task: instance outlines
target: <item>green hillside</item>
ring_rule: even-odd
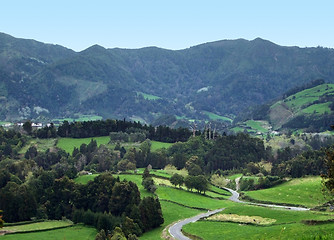
[[[283,129],[288,129],[292,130],[303,129],[308,132],[320,132],[327,131],[333,123],[332,121],[334,113],[334,84],[324,83],[319,85],[299,91],[269,105],[265,105],[254,110],[254,112],[249,114],[254,118],[259,120],[248,120],[238,124],[234,129],[237,131],[244,131],[245,128],[250,133],[259,133],[266,134],[272,130],[276,130],[280,131]]]

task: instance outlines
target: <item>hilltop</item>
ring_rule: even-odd
[[[38,120],[69,117],[76,115],[95,115],[106,118],[137,120],[150,123],[158,119],[165,121],[164,116],[176,118],[170,123],[176,126],[189,121],[200,120],[220,121],[229,124],[235,116],[252,106],[265,103],[278,97],[291,88],[319,78],[332,82],[334,78],[334,49],[316,48],[284,47],[259,38],[250,41],[242,39],[232,40],[225,40],[203,44],[182,50],[174,51],[151,47],[139,49],[106,49],[101,46],[95,45],[81,52],[76,52],[61,46],[41,43],[34,40],[19,39],[0,33],[0,120],[39,119]]]

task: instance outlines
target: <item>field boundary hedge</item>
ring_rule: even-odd
[[[163,201],[173,203],[178,205],[184,207],[197,210],[209,211],[211,209],[203,208],[189,206],[173,201],[166,199],[160,199],[158,200]]]

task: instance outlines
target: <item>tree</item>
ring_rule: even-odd
[[[327,174],[322,176],[325,188],[327,189],[330,194],[330,195],[334,196],[334,150],[332,149],[327,152],[326,162],[327,168]]]
[[[28,132],[26,133],[30,135],[32,131],[32,125],[31,121],[26,121],[23,125],[23,126],[24,131]]]
[[[183,186],[184,181],[184,177],[181,175],[176,173],[170,178],[170,182],[176,187],[177,186],[181,187],[182,184]]]
[[[126,216],[124,221],[122,225],[122,229],[125,235],[125,236],[129,236],[130,234],[134,234],[138,236],[139,236],[143,233],[142,232],[140,228],[137,223],[136,223],[130,218]]]
[[[159,200],[152,197],[145,197],[141,202],[139,206],[140,213],[141,215],[141,221],[143,225],[143,230],[144,232],[151,229],[159,226],[164,223],[164,219],[162,213],[161,206]]]
[[[116,227],[113,232],[113,236],[109,239],[114,240],[126,240],[126,237],[125,237],[123,232],[121,228],[120,227]]]
[[[2,219],[2,215],[3,211],[1,209],[0,212],[0,228],[2,228],[4,223],[4,221]]]
[[[142,184],[146,190],[153,193],[155,192],[157,188],[154,184],[154,182],[152,178],[150,177],[146,177],[148,178],[144,178],[142,182]]]
[[[204,175],[199,175],[194,177],[194,188],[200,193],[202,193],[203,191],[204,195],[207,189],[208,191],[208,181]]]
[[[150,177],[150,174],[148,168],[145,168],[142,176],[143,179]]]

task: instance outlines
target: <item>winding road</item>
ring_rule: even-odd
[[[193,222],[195,222],[202,218],[207,217],[208,217],[221,211],[225,209],[223,207],[222,209],[218,209],[211,211],[206,212],[208,213],[203,213],[193,217],[186,219],[180,221],[171,226],[168,230],[172,237],[179,240],[191,240],[191,239],[183,235],[181,231],[182,227],[187,224]]]
[[[191,218],[185,219],[178,222],[172,225],[168,230],[170,234],[174,239],[181,240],[192,240],[184,235],[183,236],[182,230],[181,232],[183,226],[189,223],[198,221],[199,219],[203,218],[208,217],[221,211],[225,209],[223,208],[219,209],[218,209],[211,211],[206,212],[208,213],[203,213]],[[233,195],[228,199],[234,202],[253,205],[267,207],[276,208],[280,208],[288,210],[299,211],[305,211],[310,210],[309,208],[297,207],[286,206],[270,204],[266,204],[247,202],[239,200],[239,194],[238,192],[228,188],[223,188],[228,191]]]

